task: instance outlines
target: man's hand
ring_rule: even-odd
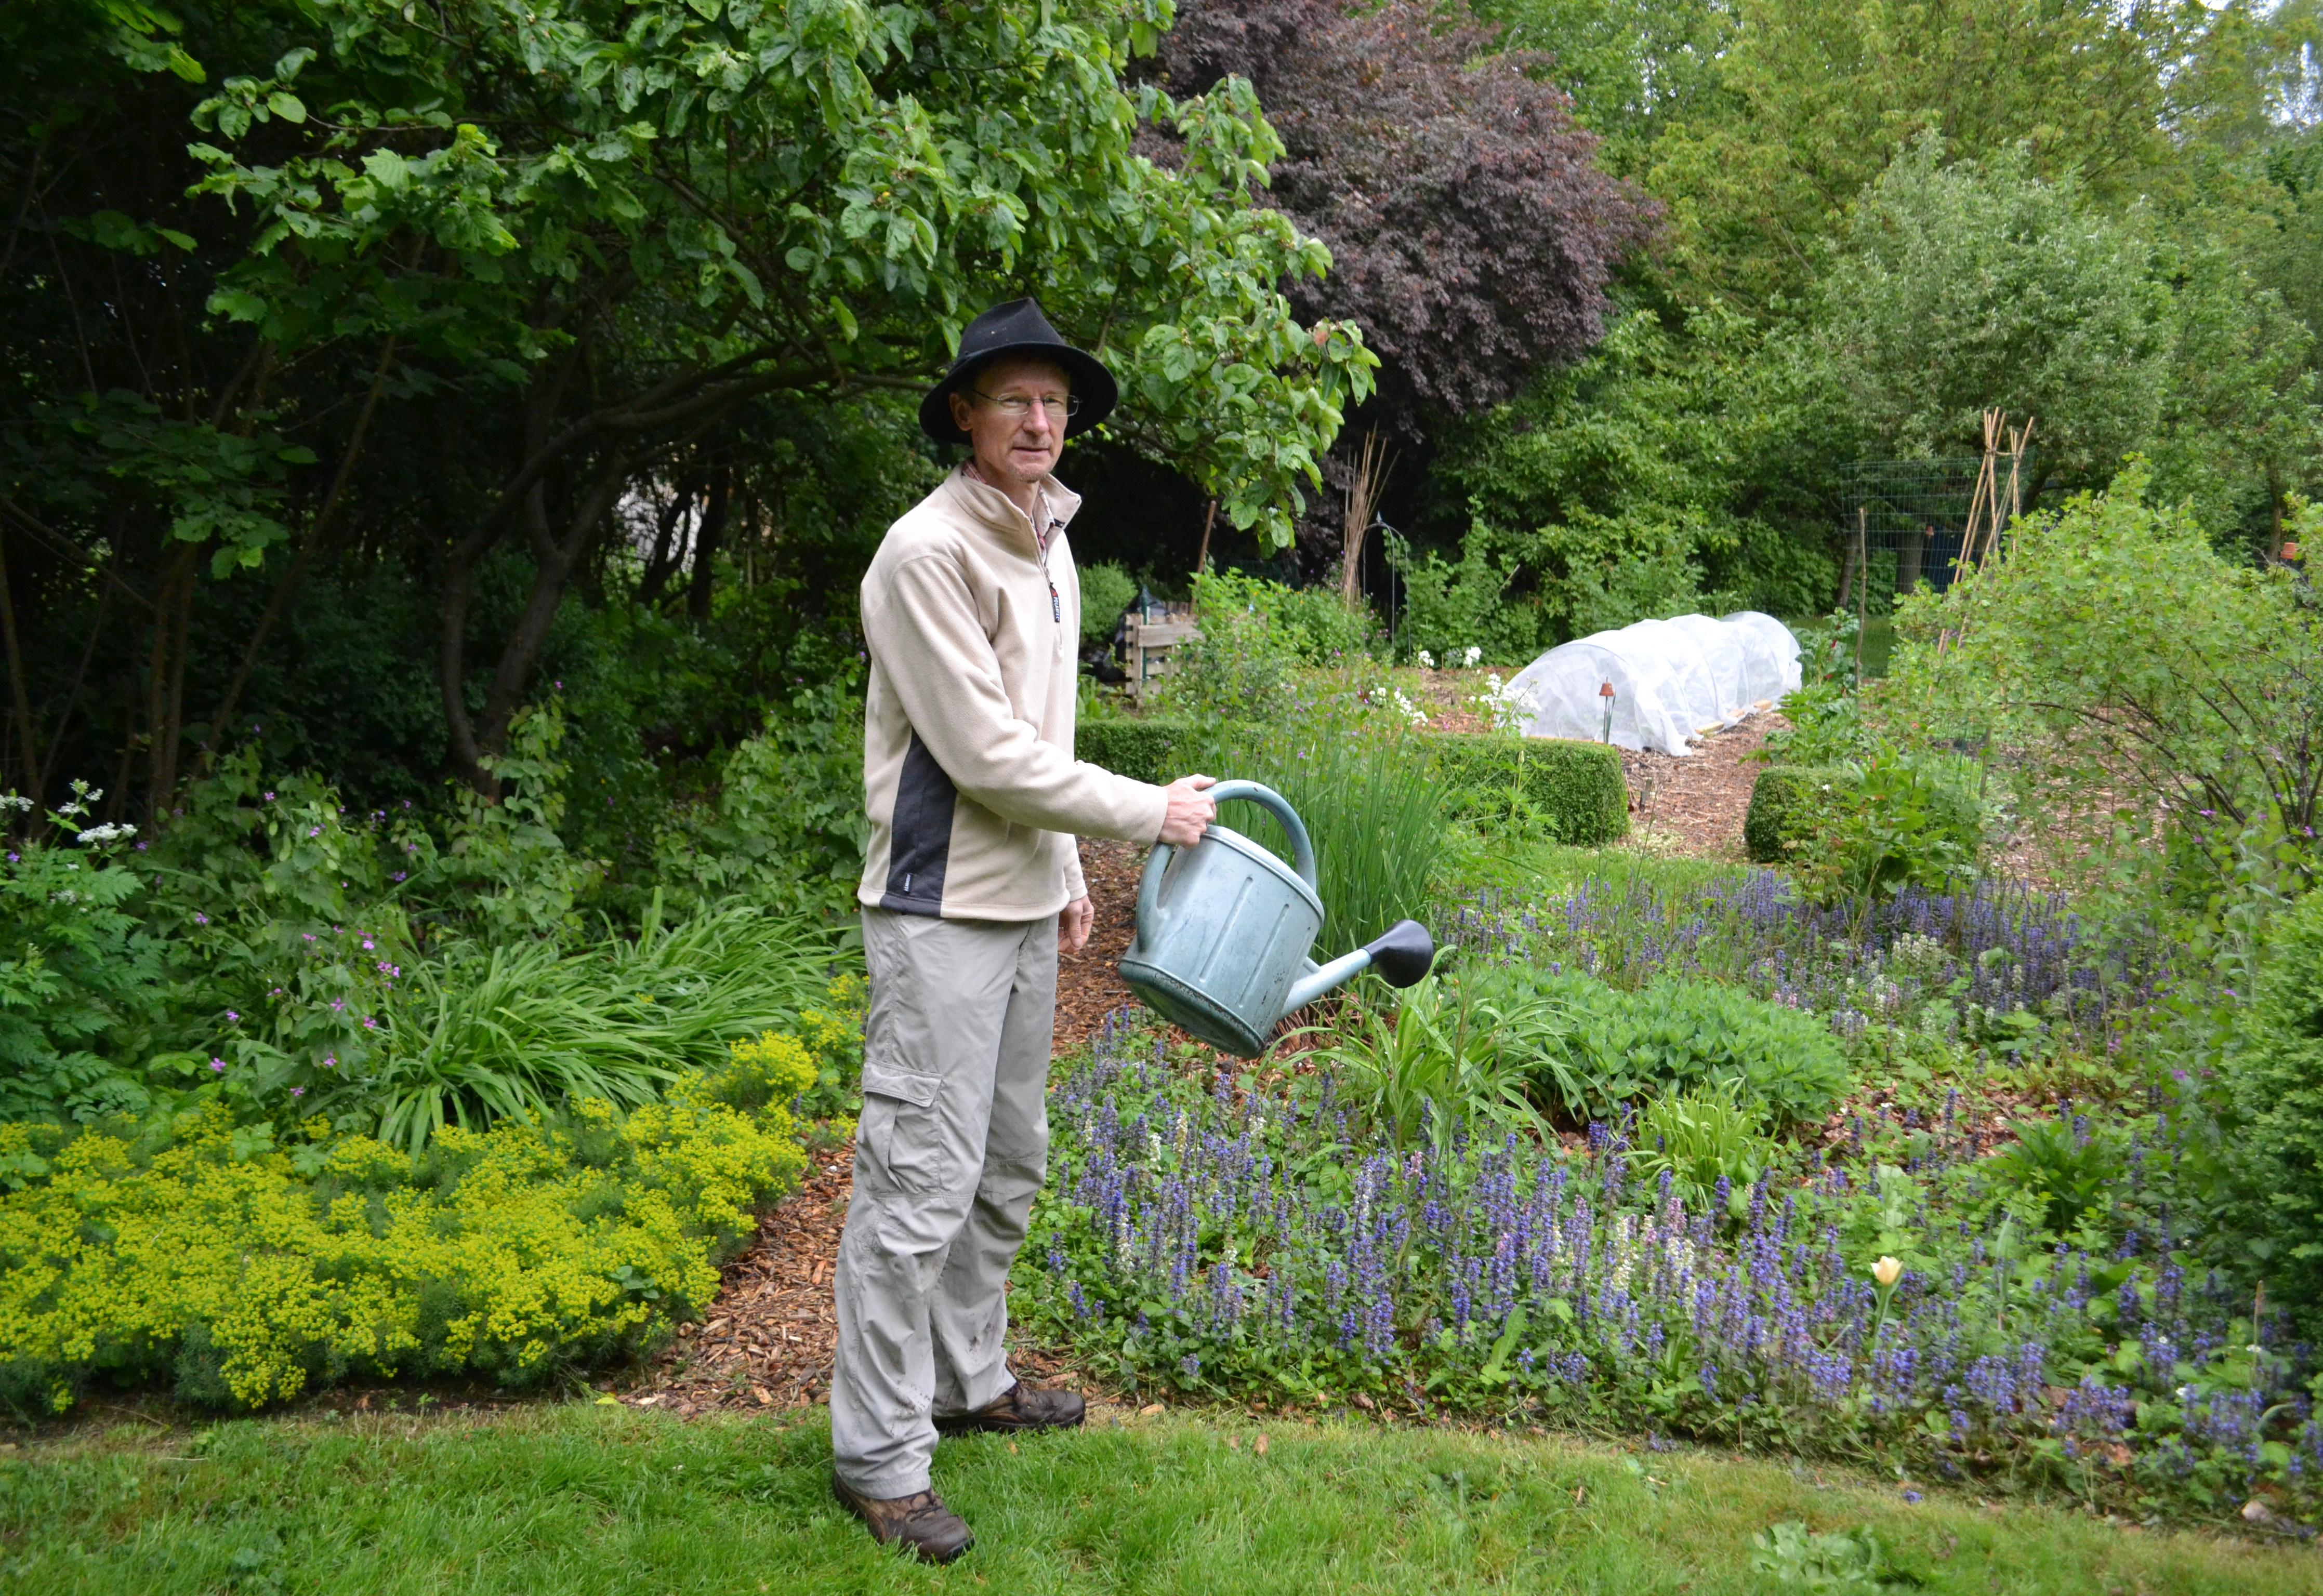
[[[1167,786],[1168,809],[1157,840],[1175,846],[1190,847],[1198,843],[1216,817],[1216,805],[1205,790],[1216,784],[1215,778],[1198,774],[1180,778]]]
[[[1078,954],[1086,945],[1093,927],[1094,909],[1090,898],[1084,895],[1070,902],[1060,913],[1059,924],[1060,937],[1065,951]]]

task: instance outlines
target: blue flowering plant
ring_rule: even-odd
[[[2323,1453],[2311,1360],[2280,1317],[2200,1264],[2180,1218],[2191,1116],[2162,1094],[2147,1101],[2124,1156],[2122,1189],[2056,1235],[2046,1198],[1988,1180],[1959,1117],[1816,1148],[1786,1144],[1745,1185],[1722,1171],[1704,1193],[1639,1140],[1647,1120],[1600,1121],[1569,1141],[1470,1119],[1407,1142],[1368,1115],[1329,1070],[1264,1079],[1175,1057],[1135,1016],[1116,1016],[1051,1097],[1052,1169],[1013,1298],[1021,1319],[1124,1387],[1299,1406],[1344,1402],[1409,1414],[1642,1428],[1849,1457],[2006,1486],[2046,1482],[2115,1502],[2235,1506],[2258,1488],[2312,1504]]]

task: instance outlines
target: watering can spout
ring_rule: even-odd
[[[1306,973],[1293,984],[1284,998],[1284,1014],[1295,1013],[1368,968],[1373,968],[1391,986],[1407,988],[1424,977],[1431,968],[1435,950],[1432,937],[1426,928],[1415,921],[1401,920],[1369,945],[1317,968],[1308,960]]]

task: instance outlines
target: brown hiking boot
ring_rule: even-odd
[[[974,1536],[964,1521],[944,1506],[931,1490],[898,1499],[876,1499],[861,1496],[834,1476],[834,1493],[839,1502],[864,1522],[877,1543],[898,1547],[925,1562],[947,1564],[974,1546]]]
[[[1085,1418],[1086,1406],[1081,1395],[1070,1391],[1029,1387],[1020,1381],[984,1408],[965,1414],[934,1417],[934,1426],[941,1435],[960,1435],[978,1432],[1015,1432],[1080,1426]]]

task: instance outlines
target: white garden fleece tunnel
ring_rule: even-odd
[[[1545,653],[1513,678],[1509,689],[1529,711],[1521,729],[1526,735],[1608,742],[1624,748],[1686,756],[1690,739],[1714,732],[1776,704],[1801,684],[1800,646],[1789,628],[1769,615],[1744,610],[1718,619],[1696,614],[1644,621],[1567,642]]]

